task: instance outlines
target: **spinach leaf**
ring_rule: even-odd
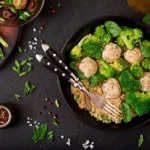
[[[121,30],[121,29],[115,22],[111,21],[106,21],[104,25],[105,25],[106,29],[106,31],[110,33],[112,36],[112,37],[116,37],[120,34]]]
[[[148,25],[150,25],[150,13],[144,16],[146,17],[143,18],[143,22]]]
[[[34,134],[32,138],[33,141],[36,142],[37,142],[44,139],[46,137],[47,133],[48,127],[47,123],[42,123],[44,124],[41,124]]]
[[[105,80],[105,76],[99,73],[97,73],[93,75],[89,78],[89,87],[93,87],[99,83],[101,81]]]
[[[141,134],[138,141],[138,147],[142,147],[141,146],[143,143],[144,139],[142,134]]]
[[[127,123],[131,121],[133,116],[132,115],[132,111],[130,107],[127,103],[122,103],[121,106],[122,116],[125,123]]]
[[[78,77],[82,80],[85,80],[86,78],[84,74],[85,73],[80,72],[82,71],[77,70],[76,65],[76,61],[75,63],[74,61],[70,63],[70,68],[74,70],[74,71],[77,76]]]
[[[142,55],[146,58],[150,58],[150,47],[149,47],[145,45],[141,44],[140,49],[141,47]]]

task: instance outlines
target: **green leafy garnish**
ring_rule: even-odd
[[[143,22],[148,25],[150,25],[150,13],[144,16],[146,17],[143,18]]]
[[[122,115],[123,119],[124,122],[127,123],[131,121],[133,116],[132,113],[132,111],[130,107],[127,103],[122,103],[121,106]]]
[[[26,81],[24,91],[24,93],[26,96],[30,94],[35,90],[35,86],[33,84],[29,84],[28,81]]]
[[[141,146],[143,143],[144,139],[142,134],[141,134],[138,141],[138,147],[142,147]]]
[[[15,8],[12,7],[10,8],[11,12],[16,14],[17,12]]]
[[[106,21],[105,23],[106,31],[110,33],[112,36],[112,37],[116,37],[120,34],[121,30],[121,29],[115,22],[111,21]]]
[[[20,100],[21,96],[17,94],[14,95],[17,100]]]
[[[50,131],[48,134],[48,139],[51,143],[53,141],[54,135],[54,131]]]
[[[59,124],[56,119],[53,119],[51,123],[56,126],[59,126]]]
[[[35,132],[32,138],[33,141],[36,142],[37,142],[44,139],[45,138],[47,133],[48,127],[47,123],[44,123],[40,125]]]
[[[25,21],[31,17],[31,14],[27,11],[19,11],[19,19],[24,20]]]
[[[60,107],[60,105],[58,101],[59,100],[55,100],[55,103],[56,107]]]

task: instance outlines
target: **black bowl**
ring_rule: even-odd
[[[101,130],[114,131],[122,131],[134,128],[144,124],[150,120],[150,114],[145,115],[141,117],[135,117],[131,122],[127,123],[116,124],[114,123],[106,124],[96,120],[94,117],[90,116],[90,114],[86,111],[80,109],[77,104],[73,98],[72,94],[71,96],[70,84],[68,81],[68,83],[63,80],[60,78],[58,78],[58,83],[60,91],[62,94],[65,101],[68,105],[71,110],[75,116],[85,123],[90,126]],[[144,33],[144,37],[150,39],[150,28],[149,28],[145,26],[140,23],[138,23],[131,18],[127,17],[119,16],[105,16],[103,17],[97,18],[88,22],[74,32],[73,34],[66,43],[62,51],[62,57],[68,65],[69,63],[68,54],[71,49],[79,42],[82,37],[90,33],[94,33],[93,32],[96,26],[103,24],[104,24],[104,22],[109,20],[114,21],[120,25],[124,25],[135,28],[141,28]]]
[[[37,6],[35,10],[34,15],[33,15],[28,19],[25,21],[21,20],[18,18],[14,20],[10,21],[9,19],[9,21],[7,20],[3,22],[0,22],[0,24],[8,26],[22,26],[27,24],[34,20],[39,14],[41,11],[44,5],[45,1],[46,0],[37,0]],[[3,8],[1,8],[0,11],[3,11],[1,9]],[[3,0],[0,0],[1,1]]]

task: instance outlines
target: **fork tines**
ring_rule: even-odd
[[[105,104],[103,108],[105,110],[109,117],[110,117],[116,121],[117,123],[118,121],[118,119],[116,118],[121,117],[121,111],[113,104],[107,100],[106,100]]]

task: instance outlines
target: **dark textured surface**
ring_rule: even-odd
[[[30,55],[34,55],[33,51],[29,51],[25,53],[21,53],[16,52],[6,66],[1,70],[0,77],[1,80],[0,85],[0,99],[1,103],[11,103],[16,110],[18,118],[14,126],[4,129],[0,129],[0,150],[39,150],[76,149],[83,149],[82,144],[87,139],[95,142],[95,146],[94,149],[105,150],[123,150],[130,149],[135,150],[140,148],[137,147],[140,134],[143,134],[145,138],[143,146],[139,149],[144,149],[148,150],[150,146],[149,139],[150,141],[150,131],[149,127],[150,123],[136,129],[124,132],[115,133],[97,130],[90,127],[84,124],[73,116],[64,102],[59,93],[55,75],[51,73],[40,65],[34,59],[33,64],[35,69],[28,75],[20,78],[12,69],[15,59],[21,60]],[[23,28],[22,38],[19,45],[20,45],[24,48],[28,48],[28,41],[35,36],[41,39],[45,39],[45,43],[50,43],[60,54],[61,49],[68,38],[76,28],[91,19],[97,17],[105,15],[122,15],[131,16],[137,20],[141,20],[142,16],[132,11],[128,6],[125,0],[58,0],[46,0],[45,6],[39,18]],[[28,116],[41,122],[49,122],[49,130],[55,130],[55,140],[51,144],[46,138],[43,142],[35,143],[31,139],[33,134],[34,128],[28,126],[26,122]],[[36,91],[27,97],[23,96],[23,90],[25,81],[29,80],[36,85]],[[47,115],[48,110],[58,114],[58,119],[60,123],[59,127],[52,126],[50,122],[52,117]],[[43,34],[34,33],[32,31],[34,27],[39,27],[41,22],[46,21],[46,28]],[[57,98],[61,103],[61,107],[57,108],[53,105],[47,105],[44,97],[49,97],[53,101]],[[22,95],[22,99],[18,102],[14,97],[15,92]],[[67,138],[71,138],[71,145],[69,148],[66,144]],[[56,8],[56,14],[51,13],[50,5]],[[37,52],[41,53],[42,51],[39,44]],[[65,136],[64,140],[60,139],[61,134]],[[62,7],[56,7],[59,2]],[[49,106],[44,110],[43,105]],[[42,111],[42,115],[38,114]]]

